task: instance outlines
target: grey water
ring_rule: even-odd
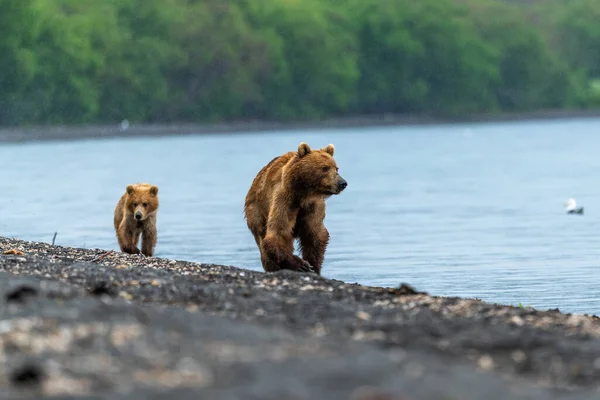
[[[342,194],[328,198],[326,224],[331,236],[323,268],[323,276],[367,285],[396,286],[403,282],[435,295],[473,297],[493,302],[581,313],[600,313],[600,118],[562,121],[541,121],[289,131],[278,132],[41,142],[0,145],[0,235],[34,241],[50,242],[57,231],[57,245],[118,250],[112,222],[114,208],[128,183],[149,182],[158,185],[161,204],[158,216],[159,241],[155,252],[158,257],[230,265],[261,271],[258,249],[243,219],[243,200],[256,173],[275,156],[295,149],[302,140],[317,148],[333,142],[340,173],[350,184]],[[562,203],[571,196],[585,207],[585,215],[566,215]]]

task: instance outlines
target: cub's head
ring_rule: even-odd
[[[321,149],[312,150],[307,143],[301,142],[298,148],[298,160],[293,169],[293,176],[301,187],[309,191],[310,193],[328,195],[336,195],[342,192],[347,186],[347,182],[340,176],[336,162],[333,158],[334,152],[334,147],[332,143]]]
[[[131,213],[136,220],[143,221],[149,216],[156,213],[159,206],[158,191],[158,186],[147,184],[137,184],[135,185],[128,185],[126,189],[127,196],[126,203],[127,210]]]

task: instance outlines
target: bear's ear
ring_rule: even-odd
[[[311,152],[311,150],[308,144],[304,142],[301,142],[298,148],[298,153],[300,157],[303,157]]]
[[[334,155],[334,145],[332,144],[328,144],[327,146],[321,149],[321,150],[326,152],[332,156]]]
[[[129,195],[133,193],[134,191],[134,189],[133,185],[128,185],[126,188],[127,195],[128,193]]]
[[[155,196],[157,195],[158,191],[158,187],[153,185],[152,185],[149,190],[150,194],[154,195]]]

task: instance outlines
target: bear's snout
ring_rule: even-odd
[[[139,211],[138,210],[135,214],[135,219],[139,221],[140,220],[141,220],[143,216],[141,212]]]
[[[340,180],[338,182],[338,193],[339,193],[344,190],[347,186],[347,181],[340,177]]]

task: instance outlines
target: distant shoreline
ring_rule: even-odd
[[[443,125],[473,123],[484,123],[545,120],[563,120],[587,118],[600,118],[600,109],[594,110],[550,110],[531,112],[496,114],[481,114],[452,118],[442,118],[414,115],[389,115],[344,117],[313,121],[297,122],[251,121],[239,121],[216,123],[131,123],[128,129],[121,131],[119,123],[105,124],[4,127],[0,128],[0,143],[18,143],[36,141],[63,141],[93,139],[174,136],[196,134],[228,134],[250,132],[260,132],[287,131],[309,129],[337,129],[365,127],[426,125]]]

